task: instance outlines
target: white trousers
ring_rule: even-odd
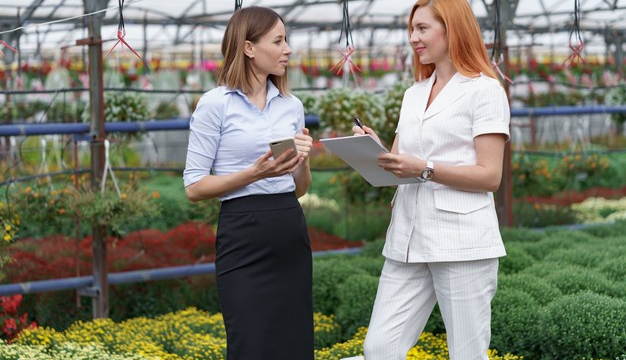
[[[449,354],[451,360],[488,360],[487,353],[490,341],[491,301],[495,293],[497,285],[498,258],[473,261],[426,263],[405,263],[386,259],[382,272],[370,323],[364,345],[365,360],[405,360],[408,351],[415,345],[437,301],[446,327]]]

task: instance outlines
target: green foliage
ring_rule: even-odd
[[[618,256],[612,259],[608,259],[601,262],[598,266],[601,266],[597,269],[609,279],[613,281],[617,284],[621,284],[623,285],[626,278],[626,251],[620,251]],[[619,239],[623,242],[623,237]]]
[[[522,201],[513,203],[513,212],[516,226],[531,228],[535,228],[559,225],[564,225],[577,223],[577,213],[573,211],[570,206],[548,205],[537,203],[529,203]]]
[[[353,334],[359,327],[368,325],[370,319],[378,284],[378,277],[366,274],[356,274],[348,277],[342,284],[337,287],[337,296],[339,304],[336,310],[336,314],[343,329],[345,334]]]
[[[506,288],[502,288],[497,291],[492,303],[491,346],[502,351],[511,352],[525,357],[532,358],[538,346],[538,335],[536,332],[536,323],[538,319],[539,307],[533,298],[528,294],[521,290]]]
[[[547,236],[539,242],[531,243],[524,243],[523,246],[527,253],[536,259],[542,259],[553,251],[564,248],[568,248],[577,244],[594,243],[595,239],[589,235],[584,233],[571,231],[559,231],[561,230],[551,233],[546,233]]]
[[[594,244],[586,244],[572,248],[564,248],[556,250],[544,258],[544,261],[551,263],[561,263],[575,265],[587,268],[595,268],[605,260],[613,257],[614,253],[609,249],[601,247],[598,247]]]
[[[561,173],[562,178],[565,179],[564,189],[573,190],[578,191],[594,187],[605,187],[609,188],[616,187],[622,187],[625,183],[616,178],[617,174],[616,168],[612,165],[607,156],[602,156],[595,153],[591,154],[586,154],[579,152],[565,156],[557,171]]]
[[[381,256],[381,254],[385,244],[385,240],[384,239],[380,239],[378,240],[369,242],[364,245],[361,252],[361,255],[367,257],[374,257]]]
[[[343,134],[351,134],[353,123],[352,118],[357,115],[365,124],[374,128],[384,122],[384,110],[380,98],[376,95],[361,91],[344,88],[335,88],[324,93],[318,100],[318,114],[321,128],[333,130]]]
[[[626,220],[617,221],[612,224],[602,224],[589,226],[582,229],[581,231],[588,234],[598,237],[602,237],[621,236],[626,234]]]
[[[55,187],[44,179],[33,183],[32,186],[26,186],[12,189],[8,196],[8,201],[11,205],[17,219],[22,219],[19,225],[19,236],[32,236],[34,237],[54,234],[65,233],[68,227],[72,226],[72,220],[69,216],[68,200],[68,196],[72,190],[67,187]]]
[[[150,117],[147,100],[145,96],[139,93],[123,92],[107,92],[104,94],[105,114],[106,121],[141,121],[146,120]]]
[[[600,359],[598,358],[611,359],[617,356],[624,355],[626,346],[626,302],[622,299],[616,299],[601,295],[590,293],[579,293],[560,298],[548,305],[541,313],[539,324],[542,339],[540,353],[544,359],[553,359],[558,360],[588,358]]]
[[[499,272],[502,274],[511,274],[516,273],[532,265],[535,261],[521,246],[514,244],[508,244],[506,247],[507,256],[500,259],[499,268]]]
[[[598,294],[602,294],[610,296],[619,297],[624,295],[624,288],[619,288],[602,274],[595,271],[574,266],[562,266],[559,264],[554,270],[545,277],[545,280],[558,288],[564,294],[573,294],[581,292],[590,291]]]
[[[626,104],[626,85],[622,85],[613,88],[606,93],[605,100],[605,105],[616,106],[622,106]],[[623,125],[626,121],[626,114],[623,113],[611,114],[611,119],[617,124]]]
[[[512,275],[500,275],[498,281],[498,292],[511,290],[514,291],[521,291],[533,298],[533,302],[543,306],[562,296],[561,291],[555,286],[549,283],[542,278],[528,274],[516,274]]]
[[[503,241],[507,244],[514,242],[536,242],[544,238],[545,234],[542,232],[529,229],[521,228],[501,228],[500,230]]]
[[[514,152],[512,160],[513,197],[532,196],[547,196],[555,193],[562,188],[562,180],[557,177],[555,179],[554,165],[548,164],[548,161],[544,158],[540,160],[536,157],[532,157],[523,152]]]
[[[339,300],[337,296],[337,287],[343,283],[350,275],[359,274],[367,275],[364,270],[357,268],[346,262],[341,258],[335,258],[331,257],[327,258],[317,259],[313,264],[313,310],[319,312],[326,314],[335,313],[335,308],[339,305]]]
[[[307,115],[313,115],[318,113],[318,97],[313,94],[313,93],[305,91],[300,91],[293,94],[303,103],[304,113]]]
[[[154,111],[154,119],[171,119],[176,118],[180,116],[180,112],[177,105],[175,101],[160,101]]]
[[[136,230],[136,221],[140,219],[156,219],[159,215],[161,210],[155,200],[158,194],[149,194],[141,189],[137,183],[131,182],[122,184],[119,195],[109,181],[104,192],[84,184],[80,190],[71,189],[67,194],[67,207],[71,209],[74,216],[80,217],[81,222],[90,226],[103,226],[114,235],[121,236],[132,230]]]
[[[83,114],[85,111],[89,112],[88,104],[82,101],[78,100],[74,100],[70,101],[56,101],[48,108],[47,113],[47,122],[61,122],[65,123],[78,122],[83,122]]]
[[[412,84],[412,82],[398,82],[389,88],[383,95],[382,102],[384,107],[385,121],[378,125],[375,130],[382,142],[390,148],[393,143],[395,136],[395,130],[396,130],[400,115],[400,111],[405,92]]]
[[[389,204],[396,190],[396,187],[373,187],[357,172],[351,169],[348,170],[336,172],[330,180],[330,184],[337,184],[343,187],[345,199],[351,204],[356,204],[360,205],[365,204]]]
[[[4,104],[0,109],[0,124],[12,122],[14,120],[32,120],[37,112],[45,110],[46,106],[43,102],[38,101],[30,102],[20,102],[12,101]]]

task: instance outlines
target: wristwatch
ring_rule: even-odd
[[[429,161],[428,160],[426,166],[422,171],[420,177],[422,180],[427,181],[432,180],[434,176],[434,166],[433,162]]]

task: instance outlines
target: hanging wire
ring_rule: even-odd
[[[562,66],[570,66],[577,61],[584,63],[586,62],[582,55],[582,52],[584,48],[584,41],[580,32],[580,25],[581,13],[580,0],[574,0],[574,20],[572,30],[569,37],[569,46],[572,52],[568,58],[563,62]],[[577,43],[576,45],[573,43]]]
[[[70,21],[75,19],[82,18],[95,15],[101,13],[114,9],[118,8],[120,6],[114,6],[99,10],[89,13],[56,20],[40,23],[21,26],[10,30],[0,31],[0,35],[1,35],[27,29],[36,28],[41,26],[48,25]],[[140,2],[146,0],[129,0],[128,3],[135,3]]]
[[[346,48],[354,45],[354,41],[353,41],[350,23],[350,19],[348,5],[348,0],[342,0],[342,9],[343,13],[341,30],[339,39],[337,44],[341,44],[341,41],[345,34]]]
[[[498,74],[502,79],[512,84],[514,83],[511,79],[504,74],[500,69],[500,65],[504,60],[502,37],[500,30],[501,26],[500,0],[494,0],[492,4],[494,17],[493,16],[494,32],[494,36],[490,60],[493,68]]]
[[[355,52],[354,43],[352,35],[348,5],[348,0],[342,0],[342,13],[343,11],[341,30],[337,46],[338,50],[342,57],[342,58],[330,71],[337,70],[336,74],[338,75],[345,69],[352,73],[362,70],[358,66],[351,61],[350,57]],[[345,46],[343,50],[341,48],[342,40],[345,36]]]
[[[121,43],[121,48],[125,56],[124,45],[125,45],[141,60],[141,56],[124,40],[126,33],[123,14],[123,8],[125,0],[118,0],[119,18],[118,28],[117,35],[118,41],[114,44],[105,57],[107,57],[117,45]]]
[[[243,0],[235,0],[235,6],[234,11],[236,11],[242,8],[243,4]]]
[[[499,57],[502,52],[501,43],[501,38],[500,29],[501,25],[500,12],[500,0],[494,0],[492,5],[493,7],[493,12],[494,16],[493,18],[494,30],[494,34],[493,45],[491,53],[491,61],[498,61]]]

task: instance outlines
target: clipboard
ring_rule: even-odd
[[[377,158],[382,153],[389,152],[385,147],[380,144],[369,135],[364,135],[360,136],[350,136],[333,138],[321,139],[322,144],[325,146],[355,170],[370,184],[375,187],[399,185],[404,184],[419,183],[420,181],[415,178],[398,178],[392,173],[384,170],[377,165]]]

